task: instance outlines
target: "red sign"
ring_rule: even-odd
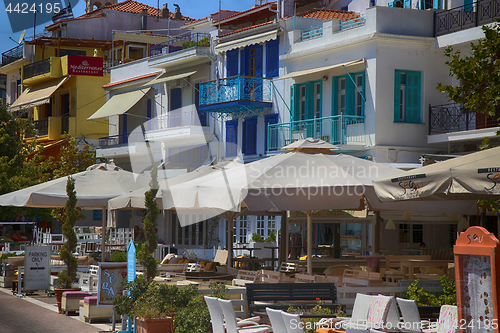
[[[99,76],[103,76],[103,58],[101,57],[77,56],[75,55],[68,55],[68,75],[78,75]]]

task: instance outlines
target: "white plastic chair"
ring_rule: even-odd
[[[266,311],[272,326],[273,333],[287,333],[287,331],[284,320],[282,315],[283,311],[270,308],[266,307]]]
[[[386,322],[387,317],[393,298],[388,296],[378,295],[371,302],[367,317],[366,324],[352,322],[345,324],[343,328],[345,329],[346,333],[364,333],[373,332],[370,330],[374,327],[379,327]]]
[[[232,302],[229,300],[218,299],[219,305],[222,311],[226,327],[227,332],[236,333],[236,332],[247,333],[264,333],[272,331],[270,326],[266,325],[258,325],[254,322],[246,320],[238,322],[236,316],[233,306]],[[243,322],[247,322],[250,326],[239,327]]]
[[[213,329],[213,333],[225,333],[224,322],[223,316],[218,300],[218,298],[206,296],[204,296],[204,298],[208,308],[210,314],[212,327]]]
[[[289,333],[304,333],[303,326],[302,328],[300,316],[299,314],[286,313],[288,312],[282,312],[282,317],[286,328],[286,332]]]
[[[409,330],[417,332],[422,332],[422,325],[423,325],[418,309],[417,305],[415,300],[410,300],[397,297],[396,299],[403,318],[404,325],[405,330]]]
[[[458,319],[457,306],[449,305],[442,305],[440,309],[439,318],[436,326],[428,329],[425,329],[424,332],[433,333],[435,332],[440,333],[453,333],[458,332]]]

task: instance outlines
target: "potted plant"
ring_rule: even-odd
[[[62,313],[61,304],[62,292],[70,290],[80,290],[80,288],[72,288],[72,285],[75,281],[77,277],[77,271],[78,267],[77,260],[73,254],[76,248],[77,242],[77,238],[74,230],[74,226],[77,220],[82,217],[81,208],[76,208],[77,198],[75,187],[75,179],[70,176],[68,176],[66,191],[68,199],[64,208],[61,212],[62,220],[63,220],[62,231],[65,241],[60,250],[60,258],[64,261],[66,268],[59,273],[57,283],[58,288],[55,288],[56,298],[59,313]]]
[[[418,287],[418,280],[413,281],[408,287],[405,294],[405,298],[416,301],[419,312],[422,317],[428,317],[439,312],[441,305],[456,305],[456,284],[454,280],[445,275],[440,277],[441,285],[443,288],[443,294],[438,297],[435,295],[425,291],[424,292],[422,287]]]
[[[276,247],[276,230],[269,233],[268,237],[264,239],[260,234],[256,233],[252,233],[251,239],[254,248],[260,248],[260,250],[254,250],[254,256],[260,258],[269,258],[273,257],[272,254],[273,249],[267,249],[264,247]]]

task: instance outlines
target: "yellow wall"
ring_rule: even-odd
[[[102,86],[110,82],[109,76],[100,77],[84,76],[75,76],[76,88],[75,92],[76,94],[77,107],[76,118],[76,130],[75,137],[80,137],[83,135],[87,138],[92,139],[96,139],[100,137],[108,136],[109,130],[108,122],[104,119],[98,119],[99,122],[93,121],[88,121],[87,118],[97,111],[106,101],[106,94]]]
[[[35,51],[35,61],[39,61],[47,58],[51,56],[56,56],[57,51],[57,47],[55,46],[51,46],[47,49],[42,52],[42,47],[40,46],[36,46]],[[94,49],[79,47],[71,47],[61,46],[60,50],[61,49],[70,50],[82,51],[86,51],[86,55],[89,56],[93,56],[94,54]],[[98,56],[101,57],[105,57],[104,51],[100,50],[98,50]],[[42,54],[43,52],[43,56],[42,58]]]

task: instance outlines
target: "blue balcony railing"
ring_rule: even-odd
[[[22,58],[23,56],[23,44],[21,44],[17,46],[2,53],[2,66],[4,66],[17,60]]]
[[[366,17],[365,16],[361,16],[349,20],[341,21],[340,28],[341,31],[355,28],[365,25],[366,21]]]
[[[235,76],[218,80],[208,81],[200,84],[199,90],[200,92],[200,106],[237,101],[265,102],[272,103],[271,86],[271,79],[267,78],[243,76]]]
[[[302,41],[315,38],[321,37],[323,34],[323,27],[316,27],[318,28],[313,28],[309,30],[305,30],[301,32],[301,39]]]
[[[153,45],[150,49],[150,57],[153,58],[176,52],[196,46],[201,47],[210,47],[210,34],[202,33],[193,33],[191,34],[184,34],[177,36],[173,37],[169,41]]]
[[[339,116],[334,116],[289,122],[269,125],[268,130],[268,150],[276,150],[295,141],[310,137],[323,140],[333,144],[341,144],[345,145],[352,144],[360,145],[365,143],[364,116],[337,115]]]

